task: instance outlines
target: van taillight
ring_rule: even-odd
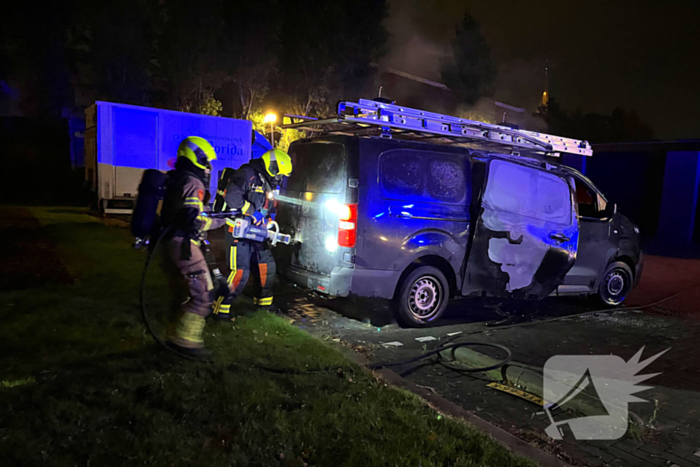
[[[348,247],[352,248],[356,246],[357,228],[357,204],[350,204],[341,206],[340,213],[340,218],[338,228],[338,245],[342,247]]]

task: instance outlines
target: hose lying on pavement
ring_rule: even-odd
[[[483,346],[497,348],[505,352],[507,357],[496,364],[480,368],[456,368],[447,363],[442,363],[453,369],[466,372],[482,372],[499,368],[512,361],[512,352],[507,347],[497,344],[492,344],[473,342],[461,343],[444,345],[409,360],[391,363],[387,362],[373,364],[368,366],[369,369],[378,369],[391,366],[407,365],[437,355],[441,357],[440,353],[447,350],[451,350],[451,359],[455,361],[455,353],[458,348],[469,346]],[[140,293],[140,307],[143,321],[149,333],[160,346],[169,352],[183,358],[197,361],[198,359],[177,352],[169,346],[156,331],[149,314],[146,305],[145,294],[147,273],[155,252],[162,241],[170,231],[172,227],[168,227],[160,234],[149,248],[142,277]],[[256,368],[279,374],[311,374],[337,372],[338,367],[300,371],[255,365]],[[241,366],[233,365],[231,369],[241,369]]]
[[[406,365],[417,362],[436,355],[442,360],[443,358],[441,353],[447,350],[450,350],[452,361],[456,360],[455,352],[459,347],[478,346],[496,348],[506,352],[506,357],[494,364],[488,366],[473,368],[468,368],[456,367],[444,361],[441,362],[449,368],[463,372],[484,372],[500,368],[508,364],[512,359],[512,353],[510,349],[502,345],[489,343],[475,342],[461,342],[463,343],[448,344],[442,345],[433,350],[424,353],[417,357],[407,360],[395,362],[382,362],[369,365],[366,368],[373,369],[379,369],[394,366],[399,366]]]
[[[445,344],[411,359],[394,362],[381,362],[368,365],[367,368],[372,370],[396,366],[408,365],[437,355],[443,365],[453,370],[468,373],[484,372],[504,367],[512,360],[512,353],[510,349],[500,344],[477,342],[462,342],[451,344]],[[456,367],[444,359],[442,352],[449,350],[452,361],[456,360],[455,352],[458,348],[477,346],[496,348],[506,353],[505,358],[491,365],[473,368]],[[140,303],[142,318],[147,329],[155,341],[163,348],[180,357],[192,360],[199,360],[177,352],[169,346],[156,332],[148,313],[145,301],[145,289],[147,273],[154,253],[162,241],[172,229],[172,225],[163,230],[149,249],[142,277],[140,293]],[[615,311],[615,307],[541,320],[534,320],[502,326],[488,328],[488,330],[500,330],[523,326],[562,320],[604,312]],[[254,368],[279,374],[315,374],[337,372],[338,367],[299,371],[289,369],[273,368],[254,364]],[[650,304],[636,307],[623,308],[627,311],[639,310],[651,307],[672,299],[679,295],[700,287],[692,287],[669,296]],[[470,335],[482,333],[487,330],[483,329],[466,334]],[[234,364],[231,369],[238,369],[243,368]]]
[[[456,348],[472,346],[480,346],[496,348],[503,350],[507,354],[506,358],[496,363],[489,366],[474,368],[455,367],[444,360],[440,362],[442,365],[459,372],[468,373],[484,372],[504,367],[509,364],[512,359],[512,352],[507,347],[497,344],[474,342],[463,342],[465,343],[445,344],[421,355],[411,359],[392,362],[382,362],[374,364],[368,366],[369,369],[378,369],[393,366],[402,366],[417,362],[436,355],[441,358],[441,352],[451,349],[451,355],[453,362],[455,359]],[[594,310],[563,316],[540,320],[532,320],[524,322],[500,326],[496,326],[471,332],[460,336],[461,337],[483,333],[487,331],[503,330],[512,328],[557,321],[599,313],[623,310],[628,311],[640,310],[652,307],[672,299],[684,293],[700,288],[700,286],[696,286],[678,292],[669,296],[646,305],[632,307],[618,308],[607,308],[598,310]]]
[[[438,347],[438,348],[406,361],[387,363],[376,363],[368,366],[369,369],[378,369],[386,367],[410,364],[437,355],[441,357],[440,353],[447,350],[451,350],[451,359],[455,360],[455,353],[458,348],[469,346],[483,346],[497,348],[505,352],[507,356],[496,364],[485,367],[469,369],[452,367],[449,363],[443,363],[448,367],[466,372],[482,372],[499,368],[512,361],[512,352],[507,347],[497,344],[492,344],[473,342],[464,342],[466,343],[449,344]],[[171,228],[166,228],[149,248],[142,277],[140,293],[140,303],[142,318],[147,330],[156,342],[164,349],[180,357],[192,360],[199,360],[177,352],[169,346],[156,331],[147,309],[145,297],[146,281],[148,270],[155,252],[163,239],[167,236]],[[256,368],[279,374],[312,374],[337,372],[339,367],[300,371],[288,369],[274,368],[265,366],[255,365]],[[228,365],[232,369],[239,370],[244,368],[238,365]]]

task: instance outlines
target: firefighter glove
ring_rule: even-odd
[[[254,219],[254,224],[257,225],[261,225],[263,221],[265,216],[259,211],[257,211],[253,213],[252,216]]]

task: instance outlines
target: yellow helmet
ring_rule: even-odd
[[[278,149],[273,149],[268,151],[262,156],[267,172],[273,177],[278,178],[281,176],[289,176],[292,172],[292,162],[289,155],[283,151]]]
[[[182,141],[178,147],[177,156],[179,158],[185,158],[192,162],[197,167],[203,169],[211,169],[211,161],[217,159],[217,157],[214,149],[206,139],[194,136],[189,136]]]

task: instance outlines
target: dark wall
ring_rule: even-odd
[[[666,156],[666,152],[616,153],[596,152],[594,156],[586,161],[586,175],[594,182],[610,201],[617,203],[619,211],[628,217],[639,226],[645,240],[652,240],[657,233],[661,204]]]
[[[0,117],[0,141],[2,141],[0,180],[0,199],[5,203],[73,204],[82,202],[82,174],[71,169],[71,160],[68,124],[66,119],[49,119],[18,117]]]
[[[694,243],[700,245],[700,199],[696,206],[695,219],[695,223],[694,228],[693,239],[692,239]],[[700,196],[700,193],[698,193],[698,196]]]

